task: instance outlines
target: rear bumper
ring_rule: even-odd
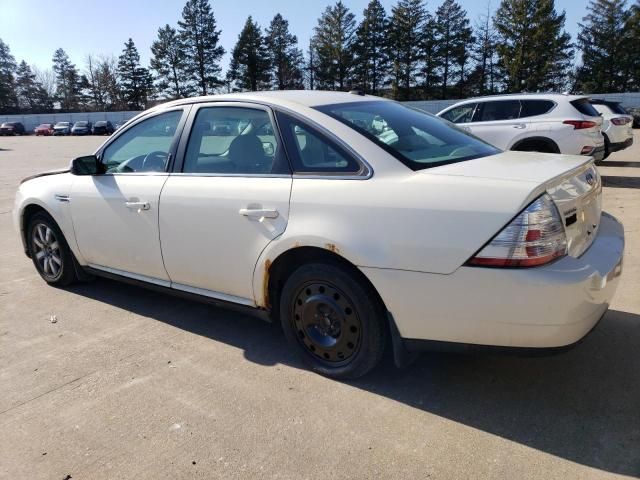
[[[633,137],[629,137],[629,138],[622,142],[614,143],[610,143],[609,145],[609,149],[612,153],[613,152],[619,151],[627,148],[633,145],[633,141],[634,139]]]
[[[593,157],[595,161],[600,161],[604,159],[605,155],[605,146],[603,145],[598,147],[597,147],[590,153],[586,155],[589,156]]]
[[[361,268],[377,289],[395,320],[399,334],[406,346],[414,349],[424,340],[449,343],[533,349],[551,349],[571,345],[583,338],[597,323],[607,310],[616,290],[622,268],[624,237],[622,225],[612,216],[603,213],[597,236],[588,250],[579,259],[568,256],[546,266],[528,269],[498,269],[471,267],[462,267],[452,274],[443,275],[393,270]]]

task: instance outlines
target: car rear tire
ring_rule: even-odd
[[[603,134],[604,140],[604,145],[605,151],[602,160],[604,160],[609,157],[610,153],[611,153],[610,148],[610,142],[607,136],[608,135]]]
[[[339,264],[325,263],[314,263],[299,266],[285,282],[280,295],[280,318],[286,338],[302,359],[312,370],[328,377],[340,379],[352,379],[365,375],[379,363],[383,355],[386,338],[386,330],[384,310],[375,292],[351,271]]]
[[[66,286],[78,280],[76,272],[76,261],[61,231],[51,216],[44,212],[38,212],[31,217],[27,229],[27,237],[29,252],[35,267],[42,278],[49,284],[55,286]]]

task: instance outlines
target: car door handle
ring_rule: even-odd
[[[126,203],[125,201],[125,206],[130,209],[134,209],[139,211],[137,212],[139,212],[143,210],[149,210],[150,206],[149,202],[137,201],[127,201]]]
[[[239,210],[239,214],[245,216],[252,218],[276,218],[280,215],[278,211],[274,209],[259,209],[243,208]]]
[[[526,124],[516,124],[512,126],[514,127],[513,128],[521,129],[525,129],[526,128]]]

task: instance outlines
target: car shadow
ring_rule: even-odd
[[[424,354],[411,366],[401,370],[395,368],[389,358],[368,376],[348,383],[353,386],[407,405],[580,464],[619,474],[640,476],[640,315],[613,310],[608,312],[597,329],[576,348],[560,355],[532,358],[508,356],[464,355],[437,353]],[[272,325],[239,313],[166,295],[113,281],[99,279],[95,283],[73,286],[71,291],[171,325],[180,329],[240,348],[248,360],[263,365],[285,364],[298,368],[305,368],[288,347],[282,333]]]
[[[640,168],[640,162],[632,161],[618,161],[604,160],[596,164],[599,166],[604,167],[610,167],[631,168]]]
[[[616,176],[601,176],[602,182],[603,187],[619,188],[640,188],[640,177]]]

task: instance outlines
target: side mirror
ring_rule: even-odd
[[[104,173],[102,166],[98,159],[95,155],[89,155],[76,158],[72,160],[70,168],[70,172],[74,175],[94,175]]]

